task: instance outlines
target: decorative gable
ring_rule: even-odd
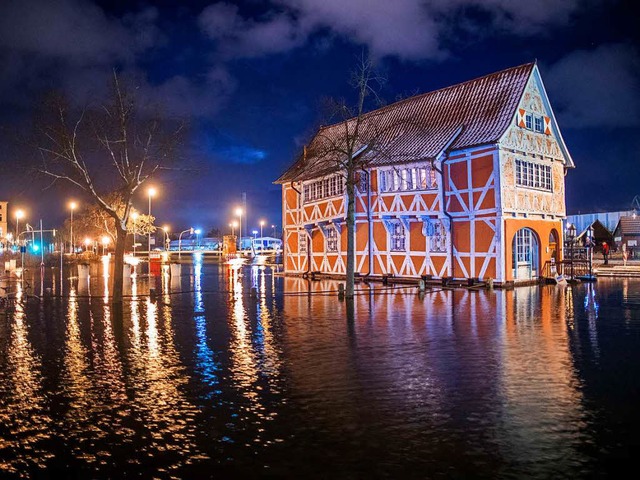
[[[534,66],[516,110],[513,123],[505,132],[500,141],[502,147],[527,154],[537,155],[562,161],[566,167],[575,167],[565,145],[557,125],[537,67]]]

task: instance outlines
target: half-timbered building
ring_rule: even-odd
[[[361,276],[380,278],[386,276],[417,278],[491,279],[497,284],[527,282],[537,279],[550,262],[561,258],[562,220],[565,216],[565,174],[574,164],[561,135],[536,63],[530,63],[404,100],[368,113],[362,118],[361,165],[356,191],[356,221],[355,248],[356,272]],[[284,249],[284,271],[293,274],[317,273],[344,276],[346,261],[345,185],[343,172],[336,167],[332,169],[317,155],[315,145],[329,138],[337,139],[345,130],[345,122],[320,128],[308,148],[275,182],[282,185]]]

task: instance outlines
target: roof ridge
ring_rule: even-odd
[[[384,112],[384,111],[411,101],[415,101],[436,93],[445,91],[460,87],[466,84],[474,83],[492,77],[502,75],[509,71],[514,71],[526,67],[532,68],[537,65],[537,61],[535,61],[507,68],[458,83],[426,92],[402,99],[384,106],[369,111],[362,114],[365,117],[371,114]],[[337,122],[321,126],[318,130],[325,130],[340,124],[346,121],[352,120],[356,116],[350,117]]]

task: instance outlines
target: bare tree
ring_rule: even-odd
[[[104,236],[108,236],[113,244],[117,242],[117,231],[115,219],[98,205],[92,205],[87,208],[80,211],[76,214],[74,221],[74,228],[78,239],[85,237],[96,238]],[[155,217],[132,211],[127,222],[127,234],[147,235],[155,232],[158,228],[154,225]],[[108,203],[122,216],[126,207],[120,195],[110,195],[106,197]],[[65,227],[68,227],[69,220],[65,220]]]
[[[338,172],[343,175],[346,194],[347,257],[345,294],[348,299],[354,296],[355,271],[355,212],[356,190],[359,184],[364,185],[367,165],[377,157],[383,145],[381,141],[383,131],[388,131],[388,126],[377,120],[378,114],[370,107],[380,107],[382,103],[378,94],[378,90],[385,80],[376,73],[371,59],[362,55],[352,75],[351,84],[357,95],[356,103],[350,107],[344,99],[330,101],[329,108],[331,113],[330,121],[336,122],[329,127],[321,128],[305,151],[302,168],[306,177],[325,175],[329,173]]]
[[[357,191],[364,193],[369,187],[369,170],[374,166],[400,164],[421,159],[431,161],[424,148],[424,139],[428,133],[421,121],[416,119],[415,110],[402,101],[385,107],[378,94],[384,80],[375,70],[371,59],[361,56],[350,81],[357,95],[356,103],[351,106],[344,100],[331,100],[330,105],[330,125],[319,129],[300,158],[283,176],[288,181],[303,181],[338,173],[344,177],[346,208],[347,259],[345,296],[353,298],[355,279],[355,241],[356,221],[355,208]]]
[[[38,129],[43,141],[38,143],[42,161],[38,170],[56,183],[62,182],[75,188],[91,199],[114,222],[115,234],[115,271],[113,285],[113,302],[121,302],[123,290],[123,271],[125,244],[132,208],[132,197],[149,179],[168,166],[169,162],[174,159],[182,127],[157,112],[147,110],[137,103],[131,88],[127,88],[114,71],[111,87],[111,93],[105,102],[81,108],[75,108],[64,98],[58,97],[49,103],[44,121],[39,122]]]

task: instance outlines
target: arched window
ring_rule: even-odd
[[[536,235],[534,231],[528,228],[524,228],[517,231],[513,240],[513,276],[515,280],[527,280],[535,278],[538,274],[539,268],[539,243]]]

